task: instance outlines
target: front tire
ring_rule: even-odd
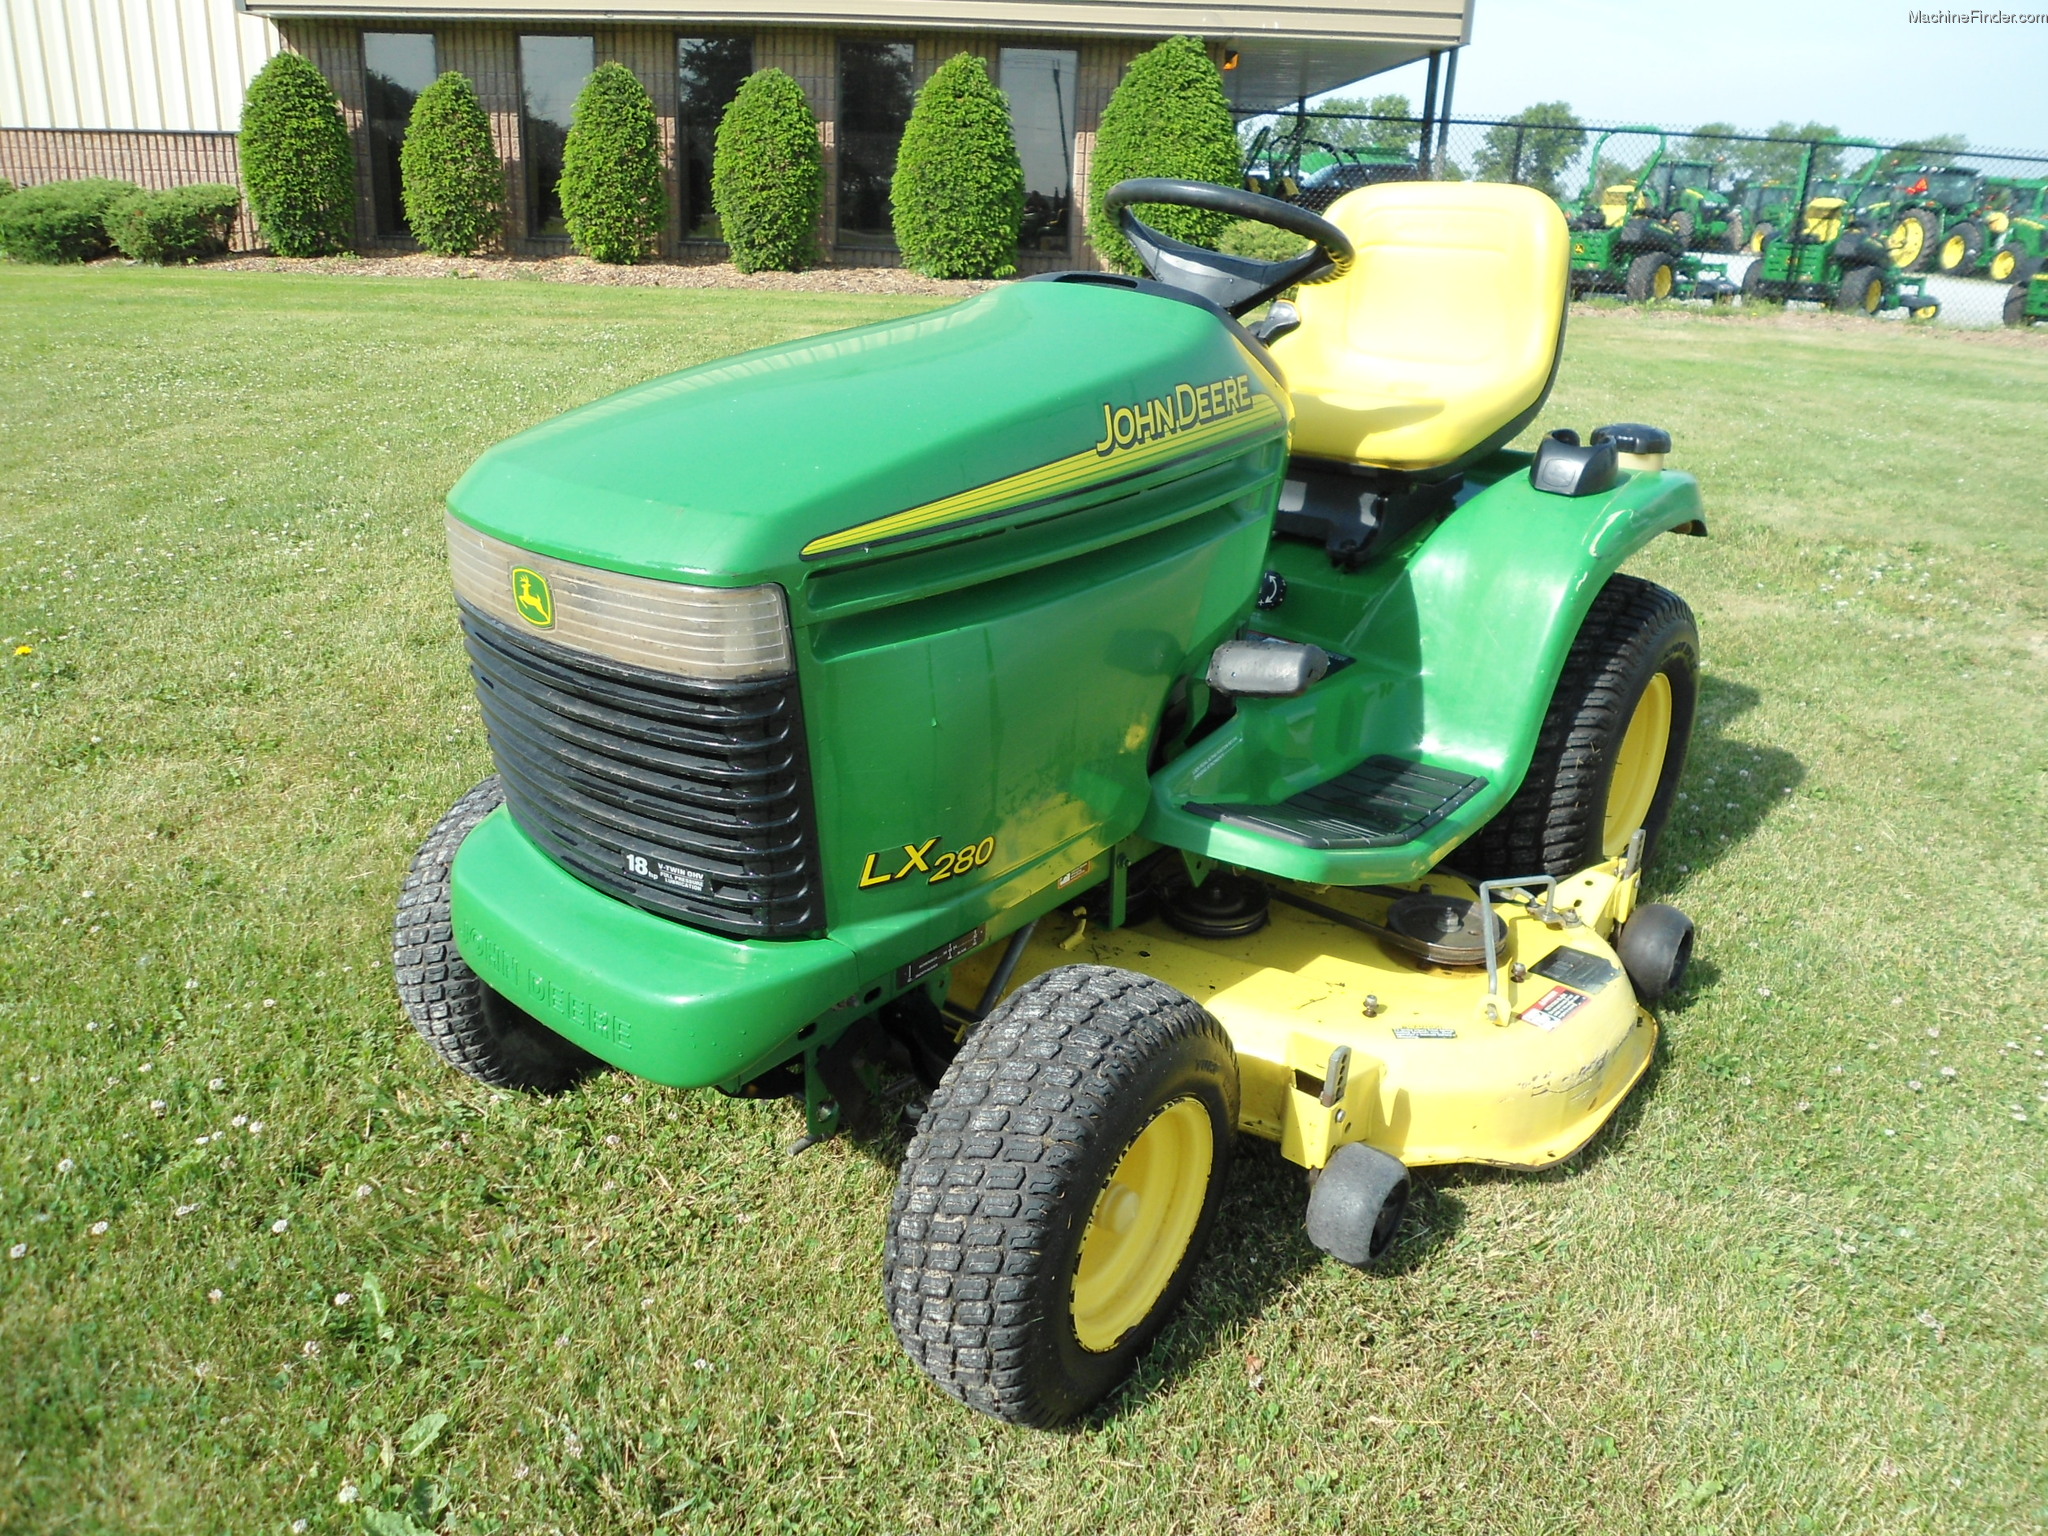
[[[1638,578],[1617,574],[1600,591],[1572,644],[1539,734],[1529,770],[1512,800],[1450,860],[1459,871],[1481,879],[1548,873],[1561,877],[1623,853],[1637,830],[1646,832],[1645,859],[1653,852],[1676,796],[1697,703],[1699,639],[1692,611],[1678,594]]]
[[[1893,260],[1905,272],[1918,272],[1926,269],[1940,239],[1940,224],[1935,215],[1928,209],[1909,209],[1898,221],[1888,236],[1886,242]]]
[[[401,1003],[421,1037],[449,1064],[491,1087],[549,1093],[561,1091],[603,1064],[489,988],[463,960],[455,944],[451,908],[451,870],[457,851],[469,832],[504,801],[499,779],[493,775],[462,797],[430,832],[411,865],[398,902],[393,937],[393,974]]]
[[[2014,327],[2024,327],[2030,323],[2026,308],[2030,285],[2026,281],[2014,284],[2008,291],[2003,304],[2002,317],[2004,325]]]
[[[1954,226],[1940,244],[1937,260],[1940,271],[1951,276],[1968,276],[1975,270],[1982,256],[1986,242],[1986,232],[1983,226],[1972,220],[1967,220]]]
[[[1875,315],[1882,306],[1884,286],[1882,274],[1875,268],[1864,266],[1850,269],[1841,279],[1834,300],[1834,308],[1841,312]]]
[[[1633,302],[1645,302],[1655,299],[1665,299],[1671,295],[1674,283],[1673,259],[1666,253],[1651,252],[1637,256],[1630,265],[1625,284],[1626,297]]]
[[[1110,967],[1075,965],[1050,971],[1017,990],[970,1036],[934,1094],[903,1164],[884,1252],[885,1300],[898,1338],[917,1365],[945,1392],[997,1420],[1044,1427],[1070,1421],[1107,1397],[1177,1307],[1214,1223],[1240,1108],[1237,1063],[1228,1035],[1205,1009],[1160,981]]]

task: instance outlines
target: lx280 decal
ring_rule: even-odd
[[[935,836],[916,844],[904,844],[897,850],[867,854],[858,885],[863,890],[889,885],[915,874],[924,874],[927,884],[936,884],[965,874],[988,863],[996,849],[993,835],[957,850],[933,852],[943,838]]]

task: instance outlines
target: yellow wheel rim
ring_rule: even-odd
[[[1767,236],[1767,231],[1763,228],[1759,228],[1749,239],[1749,249],[1753,252],[1761,253]]]
[[[2003,281],[2009,279],[2017,264],[2017,259],[2013,251],[2000,249],[1992,258],[1989,268],[1990,275],[1994,280]]]
[[[1952,235],[1943,244],[1940,254],[1940,264],[1944,270],[1953,270],[1961,264],[1966,254],[1967,244],[1961,235]]]
[[[1664,298],[1670,295],[1673,285],[1672,267],[1666,265],[1660,265],[1653,280],[1653,292],[1655,297]]]
[[[1178,1268],[1204,1209],[1213,1168],[1214,1146],[1209,1114],[1199,1101],[1189,1096],[1175,1101],[1160,1111],[1131,1144],[1097,1198],[1082,1244],[1073,1284],[1071,1310],[1077,1341],[1091,1352],[1107,1352],[1151,1315]]]
[[[1909,265],[1918,258],[1925,244],[1925,232],[1919,221],[1912,219],[1903,219],[1895,226],[1887,242],[1895,262],[1903,266]]]
[[[1603,856],[1613,857],[1625,851],[1631,838],[1647,819],[1664,767],[1670,739],[1673,711],[1672,689],[1667,673],[1656,673],[1638,701],[1616,756],[1607,798],[1603,832]]]
[[[1876,314],[1881,307],[1883,296],[1883,286],[1880,280],[1873,278],[1868,284],[1863,295],[1862,306],[1867,314]]]
[[[1939,311],[1933,306],[1923,306],[1913,311],[1913,318],[1925,320],[1933,318]]]

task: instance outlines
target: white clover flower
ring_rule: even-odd
[[[1957,1070],[1952,1066],[1945,1066],[1940,1069],[1940,1076],[1951,1079],[1957,1076]]]
[[[353,1482],[345,1482],[338,1491],[336,1497],[338,1504],[349,1505],[356,1503],[359,1497],[359,1489]]]
[[[260,1135],[264,1129],[264,1122],[260,1120],[251,1120],[247,1126],[248,1133],[252,1136]]]
[[[1910,1091],[1917,1093],[1923,1091],[1924,1085],[1920,1080],[1908,1080],[1907,1085]]]
[[[223,1292],[220,1289],[216,1288],[211,1290],[207,1293],[207,1298],[210,1303],[219,1304],[224,1298]]]
[[[198,1210],[199,1206],[195,1203],[181,1204],[176,1207],[174,1212],[175,1216],[182,1218]]]
[[[1767,999],[1773,996],[1772,988],[1766,986],[1759,986],[1757,990],[1759,996]]]
[[[160,1099],[151,1100],[150,1107],[152,1113],[160,1117],[165,1114],[167,1107],[166,1102]]]
[[[354,1192],[354,1198],[359,1199],[367,1198],[373,1193],[372,1186],[366,1183],[358,1185]]]
[[[242,1114],[238,1114],[231,1119],[230,1123],[231,1127],[238,1128],[245,1126],[248,1122],[248,1117]]]
[[[227,1086],[225,1078],[215,1077],[210,1080],[208,1086],[211,1091],[218,1092],[224,1091]]]
[[[70,1157],[63,1157],[56,1166],[57,1172],[61,1175],[68,1174],[74,1171],[76,1164]]]
[[[603,1138],[605,1146],[612,1147],[618,1147],[621,1143],[621,1138],[614,1134],[608,1134]]]
[[[9,1258],[15,1260],[23,1259],[28,1251],[27,1243],[15,1243],[9,1250]]]
[[[262,1002],[262,1006],[266,1009],[270,1009],[275,1007],[276,1003],[274,999],[266,998]]]
[[[288,1230],[289,1222],[288,1218],[279,1218],[271,1224],[270,1230],[273,1234],[281,1235]]]
[[[294,1536],[302,1536],[308,1529],[308,1521],[302,1517],[292,1522],[290,1529]]]
[[[110,1223],[104,1219],[93,1224],[89,1230],[93,1236],[103,1236],[110,1230]]]
[[[188,978],[184,985],[186,990],[190,991],[199,989],[199,981],[195,978]]]
[[[351,1292],[341,1291],[335,1294],[331,1303],[338,1308],[344,1308],[350,1305],[354,1298]]]
[[[320,1346],[317,1341],[309,1340],[302,1345],[302,1354],[308,1358],[317,1357],[320,1352]]]

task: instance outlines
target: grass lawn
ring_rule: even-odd
[[[0,1528],[8,1531],[895,1532],[2023,1532],[2048,1524],[2048,1017],[2039,1006],[2048,738],[2048,341],[1795,318],[1623,313],[1577,316],[1546,424],[1664,423],[1705,485],[1715,538],[1660,541],[1636,567],[1691,597],[1706,640],[1703,718],[1657,884],[1699,920],[1702,952],[1648,1080],[1578,1165],[1539,1177],[1431,1176],[1396,1264],[1370,1275],[1321,1261],[1302,1235],[1299,1171],[1249,1144],[1189,1307],[1102,1416],[1067,1434],[1004,1430],[940,1398],[898,1352],[878,1294],[880,1230],[895,1170],[842,1142],[787,1160],[800,1112],[605,1077],[556,1102],[491,1094],[441,1066],[406,1025],[389,988],[389,912],[406,861],[440,811],[490,770],[446,591],[439,498],[480,448],[518,428],[629,382],[759,343],[930,307],[924,300],[7,267],[0,290],[0,1250]]]

